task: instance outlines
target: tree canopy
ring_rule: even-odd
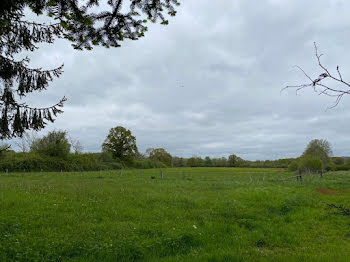
[[[149,152],[149,158],[154,161],[158,161],[163,163],[168,166],[171,166],[172,164],[172,158],[171,154],[166,151],[165,149],[161,148],[157,148],[155,149],[151,149]]]
[[[120,159],[124,161],[130,161],[134,158],[138,151],[136,143],[136,137],[132,135],[131,131],[126,129],[121,126],[117,126],[116,128],[111,128],[107,137],[102,145],[103,152],[104,151],[113,153],[113,157]]]
[[[49,156],[58,157],[65,157],[70,153],[71,145],[68,140],[66,131],[51,131],[53,132],[49,132],[45,137],[39,138],[33,141],[33,142],[30,146],[30,151],[35,152],[41,153]]]
[[[329,162],[329,157],[331,156],[332,152],[331,146],[329,142],[327,140],[323,139],[313,139],[315,140],[311,140],[304,151],[302,156],[314,156],[319,158],[324,164]]]
[[[176,15],[175,6],[180,4],[177,0],[109,0],[103,7],[99,7],[101,0],[89,0],[85,1],[73,0],[0,0],[0,105],[1,109],[0,120],[0,139],[8,139],[14,137],[21,137],[26,130],[39,130],[45,127],[48,122],[53,122],[56,116],[61,113],[66,98],[64,96],[57,104],[44,108],[31,107],[20,100],[27,95],[35,91],[44,91],[53,79],[59,77],[63,72],[63,64],[57,68],[48,70],[29,67],[29,57],[16,61],[16,55],[22,52],[34,52],[41,43],[53,43],[58,38],[64,38],[70,41],[75,49],[82,50],[91,50],[93,46],[114,47],[119,47],[124,39],[138,40],[148,30],[145,24],[148,20],[154,22],[160,21],[161,24],[168,24],[164,14],[172,16]],[[47,16],[51,18],[52,23],[41,23],[26,20],[25,11],[28,7],[34,14]],[[128,7],[122,9],[122,4],[129,3]]]

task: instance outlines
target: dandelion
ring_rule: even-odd
[[[194,227],[192,228],[197,229],[197,226],[195,225],[192,226]]]

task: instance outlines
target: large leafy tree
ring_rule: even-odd
[[[122,126],[118,126],[114,128],[111,128],[107,137],[102,145],[102,150],[105,152],[111,152],[115,158],[120,159],[124,161],[129,161],[133,160],[137,153],[138,149],[136,143],[136,137],[132,135],[131,131],[126,129]]]
[[[39,108],[31,107],[21,100],[29,93],[45,90],[54,77],[58,77],[62,74],[63,66],[49,70],[44,70],[40,68],[29,68],[30,61],[27,57],[20,60],[16,59],[16,55],[22,52],[34,52],[40,43],[53,43],[56,38],[65,38],[72,42],[74,48],[80,50],[86,49],[91,50],[94,46],[119,47],[121,42],[126,39],[136,40],[144,35],[147,30],[145,23],[149,20],[153,22],[160,21],[162,25],[169,23],[164,16],[167,12],[170,16],[176,15],[175,6],[179,4],[177,0],[111,0],[105,1],[93,0],[0,0],[0,7],[0,139],[6,139],[14,137],[21,137],[26,130],[40,130],[49,122],[53,122],[58,113],[62,113],[62,107],[67,98],[63,97],[56,105],[45,108]],[[51,17],[52,23],[41,23],[26,20],[25,11],[27,7],[37,15],[45,15]],[[122,4],[127,4],[127,8],[122,8]],[[98,7],[101,2],[104,7]]]

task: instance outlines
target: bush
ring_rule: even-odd
[[[311,173],[317,173],[317,172],[322,170],[323,166],[322,162],[319,157],[308,155],[304,156],[300,159],[298,170],[299,170],[304,173],[306,172]]]
[[[70,149],[71,145],[66,137],[67,133],[64,131],[53,131],[51,132],[50,132],[45,136],[41,138],[35,140],[30,147],[30,151],[46,155],[46,156],[57,157],[65,157],[70,153]]]
[[[296,161],[294,161],[290,163],[288,167],[288,171],[293,172],[298,170],[298,162]]]
[[[345,171],[350,170],[350,166],[345,164],[341,165],[337,165],[332,167],[331,170],[334,171]]]
[[[65,158],[55,157],[45,155],[34,152],[26,153],[19,153],[9,152],[0,157],[0,170],[5,171],[7,170],[11,172],[22,172],[23,170],[30,171],[40,171],[41,169],[45,171],[88,171],[107,170],[120,169],[126,166],[122,163],[117,161],[111,162],[102,162],[99,158],[99,154],[68,154]]]

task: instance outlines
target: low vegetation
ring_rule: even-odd
[[[285,159],[271,160],[259,161],[261,160],[251,161],[245,160],[233,153],[227,157],[212,158],[207,155],[205,158],[194,156],[188,158],[173,156],[163,148],[148,148],[144,153],[140,153],[138,149],[135,136],[133,136],[131,131],[121,126],[114,127],[116,128],[111,128],[104,142],[101,146],[101,152],[93,153],[83,153],[83,147],[79,140],[72,139],[66,131],[54,131],[50,132],[45,136],[40,138],[36,137],[35,133],[25,133],[22,139],[17,144],[17,148],[22,152],[16,152],[12,150],[8,151],[8,145],[5,144],[0,147],[0,171],[46,171],[88,171],[111,170],[130,168],[144,169],[153,168],[182,167],[238,167],[261,168],[287,168],[291,171],[305,172],[309,173],[322,171],[350,170],[350,159],[339,157],[331,157],[332,151],[330,144],[327,140],[317,139],[311,140],[300,157],[296,159],[291,158]]]

